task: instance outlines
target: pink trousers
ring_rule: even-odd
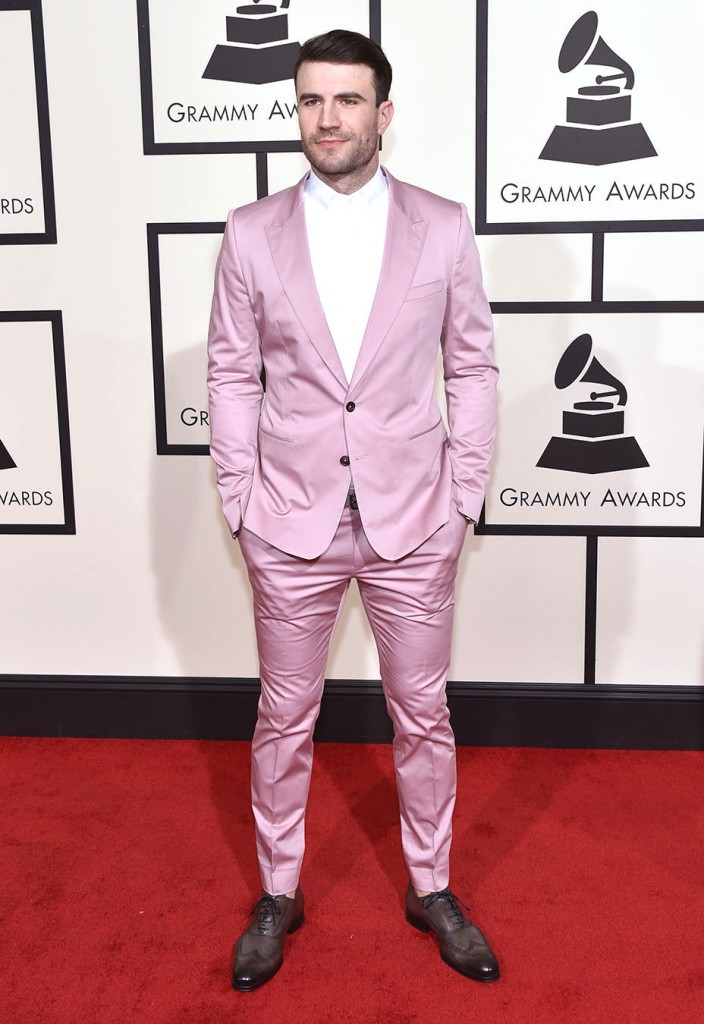
[[[444,692],[450,657],[456,570],[466,530],[466,520],[453,508],[449,521],[418,548],[396,562],[383,561],[368,544],[358,511],[346,507],[331,546],[319,557],[309,561],[286,554],[243,528],[239,537],[253,592],[261,684],[258,718],[252,744],[252,800],[262,888],[273,895],[289,892],[298,885],[304,850],[304,819],[312,766],[314,725],[318,716],[332,633],[351,579],[356,579],[378,650],[383,689],[394,730],[393,755],[399,799],[403,851],[412,884],[421,891],[437,891],[448,885],[452,818],[456,787],[455,746]]]

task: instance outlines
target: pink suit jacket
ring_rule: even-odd
[[[461,513],[477,521],[482,506],[495,430],[495,387],[498,374],[493,358],[491,314],[482,286],[478,255],[465,207],[398,180],[385,171],[389,186],[389,209],[385,249],[379,283],[352,379],[347,381],[318,296],[307,243],[302,180],[295,186],[229,213],[217,267],[208,343],[211,445],[225,516],[234,535],[243,524],[270,545],[309,560],[322,554],[333,539],[352,478],[367,539],[382,559],[397,560],[421,544],[453,515],[453,502]],[[438,346],[442,348],[449,438],[434,393]],[[265,395],[259,378],[264,367],[266,380]]]

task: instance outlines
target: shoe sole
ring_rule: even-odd
[[[272,979],[280,969],[283,964],[283,956],[270,974],[263,978],[250,983],[242,982],[238,982],[233,976],[231,984],[234,990],[244,992],[248,992],[253,991],[262,986]],[[300,918],[293,922],[291,926],[286,933],[290,935],[297,931],[303,924],[305,920],[304,914],[301,914]]]
[[[500,971],[491,976],[476,974],[463,970],[453,963],[447,958],[442,949],[439,949],[441,959],[452,969],[458,973],[473,980],[484,983],[490,983],[499,979],[500,975]],[[406,911],[406,919],[409,924],[420,932],[434,934],[430,926],[420,919],[416,917],[410,911]]]

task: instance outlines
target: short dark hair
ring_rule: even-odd
[[[388,99],[392,80],[392,68],[384,52],[378,43],[368,37],[356,32],[340,29],[336,29],[309,39],[303,43],[294,67],[293,76],[295,82],[301,65],[305,62],[321,62],[343,64],[360,64],[368,66],[372,70],[376,97],[377,106]]]

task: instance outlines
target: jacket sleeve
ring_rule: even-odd
[[[239,532],[243,512],[251,486],[257,454],[258,423],[263,392],[261,380],[262,361],[260,339],[249,294],[239,260],[234,211],[229,215],[217,264],[208,338],[208,380],[211,442],[210,451],[216,465],[218,486],[226,519],[233,534]]]
[[[493,328],[490,308],[483,288],[479,256],[466,209],[460,204],[460,219],[455,258],[448,294],[442,339],[444,378],[449,430],[449,451],[453,480],[453,496],[460,513],[477,522],[483,505],[496,429],[496,385],[498,370],[493,358]]]

